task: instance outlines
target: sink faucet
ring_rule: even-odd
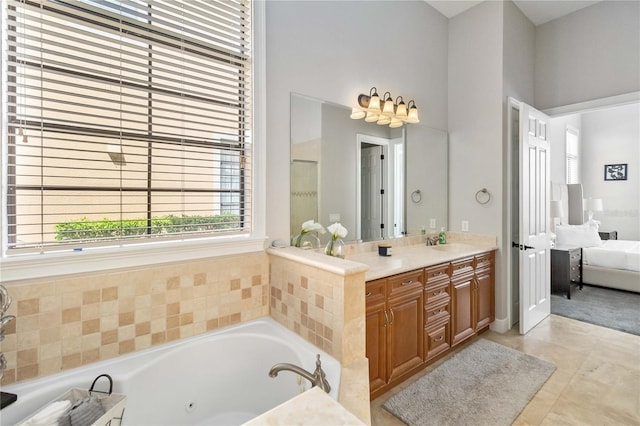
[[[439,236],[437,235],[434,236],[425,238],[426,244],[428,246],[437,245],[439,240]]]
[[[295,365],[287,363],[282,363],[276,364],[269,370],[269,377],[276,377],[280,371],[286,370],[287,371],[291,371],[303,377],[311,382],[313,386],[316,386],[328,393],[330,392],[331,388],[326,378],[326,374],[321,367],[320,355],[317,353],[316,368],[313,374]]]

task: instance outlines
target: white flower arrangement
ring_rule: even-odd
[[[302,224],[302,229],[301,233],[303,234],[309,232],[318,232],[324,235],[325,231],[325,230],[323,226],[319,223],[318,223],[313,220],[308,220]]]
[[[327,227],[328,230],[331,234],[333,240],[336,240],[338,238],[345,238],[348,233],[347,229],[338,222],[335,223]]]
[[[303,242],[303,236],[311,232],[317,232],[323,234],[326,232],[323,226],[313,220],[306,220],[302,225],[300,234],[293,238],[293,243],[291,244],[295,247],[302,248]],[[314,238],[317,242],[315,247],[319,247],[319,241],[316,236]],[[309,245],[307,240],[306,248],[313,248],[313,244]]]
[[[344,254],[342,250],[342,243],[337,248],[335,243],[338,239],[346,237],[348,233],[347,229],[338,222],[337,222],[327,227],[327,228],[331,235],[331,239],[328,243],[325,249],[325,254],[332,256],[340,257],[344,257]]]

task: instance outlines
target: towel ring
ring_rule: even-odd
[[[491,195],[489,191],[485,188],[482,188],[482,189],[476,192],[475,197],[476,201],[480,204],[483,205],[489,203],[491,199]]]
[[[411,197],[412,202],[417,204],[418,203],[422,200],[421,189],[420,191],[419,189],[412,192]]]

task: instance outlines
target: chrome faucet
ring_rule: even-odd
[[[426,245],[428,246],[437,245],[439,240],[439,237],[436,233],[436,235],[429,237],[430,236],[425,237]]]
[[[321,367],[320,355],[318,353],[316,361],[316,368],[313,374],[295,365],[287,363],[282,363],[276,364],[269,370],[269,377],[276,377],[280,371],[286,370],[287,371],[291,371],[299,375],[308,380],[312,383],[312,386],[316,386],[328,393],[330,392],[331,388],[326,378],[326,374]]]

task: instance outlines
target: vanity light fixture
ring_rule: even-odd
[[[376,87],[372,87],[370,91],[369,95],[361,94],[358,97],[358,106],[353,108],[350,117],[353,119],[360,119],[364,118],[366,122],[375,122],[380,125],[388,125],[393,128],[400,127],[405,123],[419,123],[418,112],[414,99],[408,102],[410,103],[405,104],[402,96],[398,96],[394,102],[390,92],[384,92],[382,100],[378,94]]]

